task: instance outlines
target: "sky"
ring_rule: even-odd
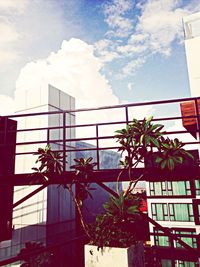
[[[200,11],[200,0],[195,0],[0,0],[0,114],[11,114],[14,107],[14,95],[19,91],[31,90],[36,91],[44,83],[49,83],[75,97],[77,101],[77,107],[93,107],[155,100],[181,98],[190,96],[184,42],[184,36],[182,18],[190,14]]]

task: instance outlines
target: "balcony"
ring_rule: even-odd
[[[38,251],[52,254],[55,266],[71,266],[73,261],[74,266],[83,266],[83,253],[82,246],[86,241],[79,228],[75,214],[75,209],[71,203],[62,204],[60,196],[64,195],[64,189],[57,185],[72,181],[75,176],[74,172],[70,170],[74,158],[91,156],[97,164],[96,168],[92,176],[88,177],[88,181],[97,185],[99,195],[103,200],[108,190],[107,185],[112,189],[112,182],[115,182],[120,170],[118,163],[120,156],[114,134],[115,130],[124,128],[134,118],[141,119],[153,115],[153,121],[165,125],[165,135],[171,138],[177,137],[185,143],[185,149],[198,152],[200,143],[200,128],[199,105],[200,98],[180,99],[137,103],[88,109],[71,110],[23,114],[18,114],[1,118],[1,135],[2,139],[0,147],[2,152],[1,162],[6,162],[1,165],[1,171],[0,184],[3,192],[12,192],[14,186],[14,202],[10,196],[8,205],[11,215],[13,210],[12,227],[9,232],[12,236],[12,241],[3,241],[0,245],[0,266],[21,261],[21,256],[17,254],[27,241],[42,241],[45,246]],[[155,239],[155,246],[146,248],[146,261],[157,266],[162,262],[163,266],[173,266],[178,261],[186,261],[197,262],[199,255],[199,237],[197,232],[191,235],[196,241],[196,247],[190,249],[185,247],[176,246],[176,235],[182,240],[190,236],[184,233],[170,232],[167,226],[163,233],[163,227],[150,217],[150,223],[159,231],[150,231],[151,240]],[[45,147],[46,143],[50,145],[53,150],[62,153],[63,174],[51,177],[50,184],[46,185],[41,178],[35,179],[31,174],[36,159],[33,153],[37,151],[38,147]],[[143,178],[143,182],[184,181],[194,181],[199,180],[200,170],[197,161],[195,166],[188,166],[178,169],[172,174],[168,172],[161,172],[150,165],[148,172]],[[186,198],[191,199],[194,211],[194,219],[193,228],[199,225],[199,196],[194,189]],[[170,237],[169,246],[165,247],[157,241],[164,236]],[[134,173],[134,178],[138,178],[144,170],[144,166],[140,165]],[[10,161],[4,158],[11,155],[15,150],[15,157],[12,166],[5,164]],[[125,172],[120,181],[126,182],[128,178]],[[187,113],[188,109],[188,104],[192,104],[192,112]],[[58,208],[53,211],[48,208],[56,204]],[[171,261],[170,265],[164,265],[164,261]],[[68,215],[62,213],[65,208]],[[33,250],[32,255],[39,253]],[[161,250],[163,258],[159,257]],[[16,133],[16,147],[15,144],[15,131]],[[187,105],[186,114],[184,109]]]

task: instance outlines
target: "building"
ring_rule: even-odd
[[[189,82],[191,94],[192,97],[198,97],[200,94],[200,67],[199,69],[200,55],[199,51],[200,43],[200,12],[193,14],[183,18],[183,22],[185,37],[185,47],[187,63],[188,70]]]
[[[18,123],[17,143],[19,143],[16,148],[15,173],[29,173],[34,172],[30,169],[35,166],[35,159],[32,153],[40,147],[45,147],[47,140],[53,150],[59,150],[63,151],[63,144],[62,140],[63,132],[63,122],[62,113],[57,115],[56,111],[67,110],[75,110],[75,99],[65,93],[50,85],[46,86],[36,90],[35,92],[29,90],[25,91],[17,92],[15,97],[16,109],[16,114],[20,116],[15,118]],[[71,199],[68,192],[62,187],[55,185],[50,185],[18,206],[13,211],[13,232],[11,240],[3,241],[0,245],[1,257],[16,255],[27,241],[37,241],[47,245],[59,241],[64,238],[71,238],[75,233],[75,209],[74,204]],[[14,203],[21,199],[38,188],[40,186],[16,186],[14,189]],[[65,122],[68,125],[75,125],[75,115],[70,112],[66,113]],[[53,114],[20,117],[21,114],[40,113],[43,112],[56,112]],[[71,139],[75,137],[75,132],[73,128],[70,130],[66,129],[66,135]],[[67,167],[72,164],[72,160],[73,154],[69,154]],[[73,142],[67,144],[66,149],[73,146]],[[33,129],[27,132],[26,129]],[[41,143],[36,143],[41,140]]]
[[[19,92],[15,95],[16,109],[16,114],[14,118],[18,122],[17,133],[17,141],[15,163],[15,174],[26,173],[32,173],[31,168],[35,166],[35,158],[32,154],[40,147],[44,148],[47,143],[50,144],[52,149],[62,152],[66,151],[66,170],[70,170],[70,166],[74,164],[73,159],[82,157],[86,158],[92,156],[96,162],[97,155],[95,146],[85,142],[75,141],[76,135],[76,119],[75,112],[71,111],[75,109],[75,99],[67,94],[50,85],[46,85],[46,87],[42,87],[34,92],[28,90]],[[28,199],[13,210],[12,226],[13,224],[12,239],[4,241],[0,243],[0,259],[15,256],[24,246],[25,242],[32,241],[42,242],[44,245],[48,245],[65,242],[76,236],[76,215],[74,203],[71,198],[67,190],[61,186],[55,185],[49,185],[49,186]],[[100,168],[117,168],[120,156],[118,153],[111,151],[99,151]],[[102,205],[108,198],[108,194],[98,186],[96,184],[95,198],[98,198],[98,205],[92,200],[87,200],[85,204],[86,210],[90,209],[94,213],[98,213],[102,211]],[[14,204],[41,186],[15,186],[14,191]],[[72,244],[64,253],[61,258],[71,257],[75,250]],[[93,218],[85,211],[85,215],[89,221]],[[67,141],[63,141],[64,135]],[[62,113],[63,109],[66,112]]]
[[[147,191],[148,215],[157,222],[164,227],[170,229],[171,233],[175,234],[187,244],[194,248],[199,248],[200,243],[196,236],[200,235],[200,219],[199,215],[200,211],[200,180],[197,178],[185,180],[175,180],[171,179],[166,181],[161,179],[158,181],[146,182]],[[199,66],[200,60],[200,12],[184,18],[183,21],[185,36],[185,46],[188,72],[190,88],[192,97],[200,97],[200,70]],[[151,239],[151,245],[153,246],[169,248],[181,248],[181,246],[178,242],[171,239],[161,231],[156,229],[151,223],[150,225]],[[169,257],[161,261],[162,266],[176,267],[183,266],[196,266],[192,259],[184,257],[184,253],[182,253],[182,259],[179,255],[179,260],[175,259],[173,260]],[[197,118],[191,119],[192,118],[183,120],[183,125],[188,132],[199,140],[199,130]],[[181,103],[181,111],[183,116],[189,116],[196,115],[194,101],[190,101]],[[195,163],[190,162],[186,163],[189,169],[193,165],[199,163],[199,147],[197,144],[195,149],[191,151],[195,159]]]

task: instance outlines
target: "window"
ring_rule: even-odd
[[[171,266],[180,267],[194,267],[198,266],[198,262],[196,265],[195,262],[184,261],[178,260],[174,261],[172,260],[162,259],[161,261],[162,267],[173,267]]]
[[[196,195],[200,195],[200,180],[195,180],[195,185]]]
[[[169,241],[169,237],[164,235],[164,233],[162,231],[154,229],[154,232],[158,234],[159,235],[155,235],[155,245],[160,246],[171,246],[171,243]]]
[[[197,241],[196,237],[192,237],[192,235],[196,235],[196,234],[195,230],[175,230],[175,234],[177,234],[181,240],[188,244],[190,246],[194,248],[197,248]],[[176,242],[176,247],[183,247],[178,243],[180,242]]]
[[[151,206],[152,213],[152,217],[154,220],[161,221],[169,221],[167,220],[174,221],[194,221],[194,217],[192,204],[178,203],[168,203],[170,204],[162,203],[152,203]],[[199,207],[199,212],[200,210],[200,205]]]
[[[192,204],[174,203],[170,203],[169,206],[169,211],[170,221],[194,221],[194,217]]]
[[[191,195],[191,186],[189,181],[167,181],[169,182],[163,181],[165,182],[150,182],[150,195],[153,196],[166,196],[187,195]],[[200,193],[200,186],[199,188],[199,195]],[[197,185],[199,185],[198,183]]]
[[[172,261],[171,260],[163,259],[161,261],[162,267],[172,267]]]
[[[163,221],[167,221],[169,220],[167,208],[167,204],[152,203],[151,205],[152,211],[152,217],[154,220]]]
[[[176,263],[176,267],[195,267],[195,265],[196,267],[195,262],[183,261],[179,260],[177,264]]]
[[[154,196],[155,195],[167,195],[166,188],[166,182],[150,182],[150,195]]]

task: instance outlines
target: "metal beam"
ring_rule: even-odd
[[[161,170],[157,168],[139,168],[133,169],[131,175],[133,180],[137,179],[143,174],[141,181],[162,181],[166,180],[171,181],[188,180],[192,180],[200,178],[200,167],[178,167],[173,172]],[[15,186],[34,185],[41,185],[44,183],[44,179],[40,178],[42,177],[28,173],[26,174],[22,174],[8,175],[0,176],[0,185],[10,184]],[[78,182],[83,182],[81,183],[88,182],[92,183],[101,182],[115,182],[118,176],[122,169],[105,169],[91,172],[88,176],[87,181],[83,178],[79,177]],[[74,171],[69,171],[61,173],[61,175],[57,174],[53,174],[49,175],[49,184],[63,184],[70,183],[77,178]],[[130,181],[127,170],[124,170],[120,176],[120,181]]]
[[[49,185],[49,183],[47,182],[40,187],[35,190],[21,199],[15,203],[13,205],[13,209],[24,202],[25,201],[27,200],[36,194],[41,191]]]

